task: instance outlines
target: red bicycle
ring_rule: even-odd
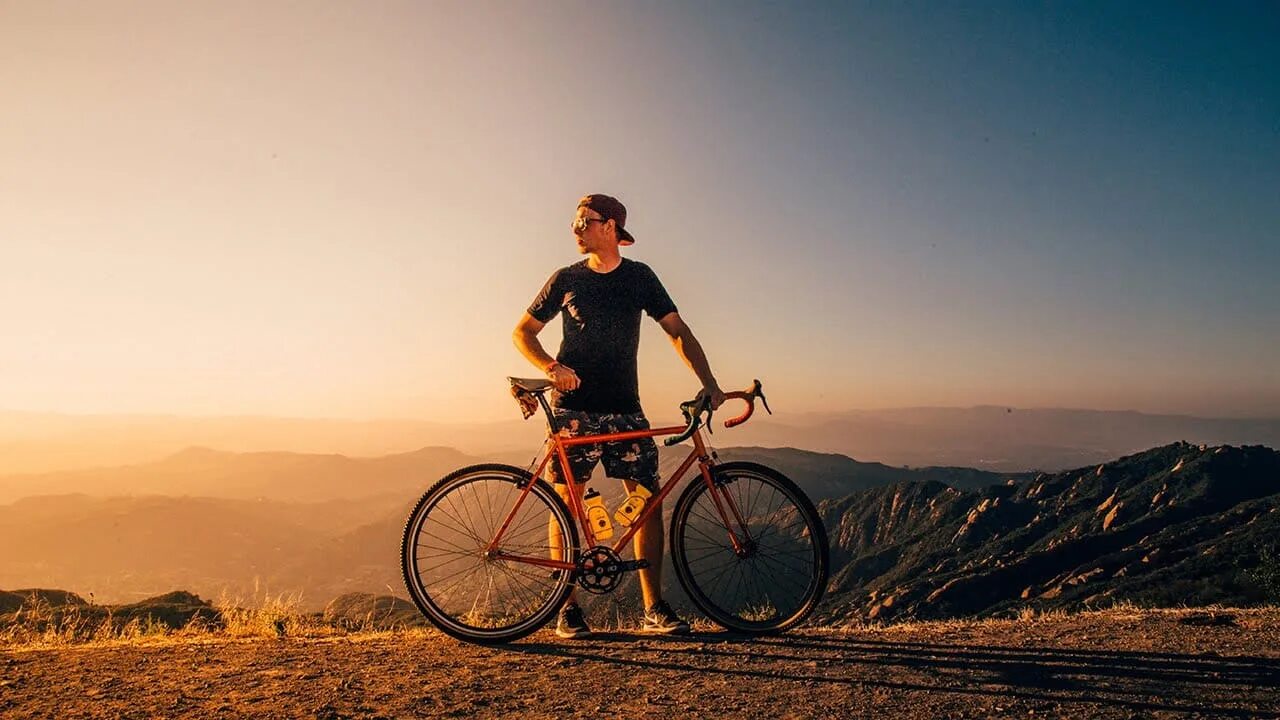
[[[412,601],[435,626],[457,639],[485,644],[513,641],[538,629],[560,609],[575,584],[598,595],[615,590],[623,574],[645,567],[645,561],[621,558],[637,530],[695,464],[698,470],[673,507],[669,531],[669,551],[677,578],[694,604],[715,622],[733,632],[756,635],[781,632],[802,622],[822,599],[828,575],[828,543],[825,529],[809,498],[782,473],[757,463],[717,461],[708,453],[701,431],[703,413],[712,421],[707,398],[682,403],[685,425],[617,433],[569,437],[562,435],[544,394],[553,386],[548,380],[508,378],[527,419],[541,406],[549,425],[548,438],[533,471],[502,464],[475,465],[452,472],[426,491],[407,519],[401,550],[403,576]],[[611,546],[599,543],[580,493],[569,493],[569,506],[541,476],[554,457],[567,477],[572,477],[566,452],[568,447],[670,435],[668,447],[692,439],[691,452]],[[757,397],[768,407],[757,379],[749,390],[726,393],[726,397],[746,401],[746,412],[723,423],[730,428],[751,418]]]

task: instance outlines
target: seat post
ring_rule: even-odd
[[[546,415],[551,434],[557,434],[560,430],[559,424],[546,399],[544,391],[535,394]]]

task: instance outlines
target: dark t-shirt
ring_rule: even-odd
[[[528,309],[530,315],[544,323],[563,311],[563,340],[556,359],[576,372],[582,383],[577,390],[553,394],[553,405],[559,408],[589,412],[616,413],[640,413],[637,364],[641,310],[657,321],[677,308],[653,271],[643,263],[622,259],[621,264],[609,273],[598,273],[588,268],[585,260],[555,271]]]

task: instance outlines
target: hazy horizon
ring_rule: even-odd
[[[523,421],[513,403],[509,412],[481,418],[455,420],[439,419],[433,416],[389,415],[364,417],[335,415],[301,415],[246,413],[219,414],[209,413],[153,412],[71,412],[52,410],[0,407],[0,415],[53,416],[72,418],[176,418],[198,420],[283,420],[348,422],[353,423],[408,422],[452,426],[474,426],[515,423]],[[775,414],[785,418],[817,419],[857,413],[884,413],[918,411],[962,411],[986,409],[1029,412],[1045,411],[1120,413],[1215,420],[1280,420],[1280,412],[1250,414],[1220,415],[1185,412],[1158,412],[1126,407],[1113,408],[1057,405],[1033,406],[1019,406],[989,402],[963,405],[900,405],[849,407],[820,410],[790,410]],[[668,407],[646,412],[655,419],[678,420],[678,409]],[[744,407],[733,400],[726,407],[734,416]],[[767,415],[762,409],[752,422],[759,422]],[[523,422],[541,425],[534,418]]]
[[[981,406],[970,408],[906,408],[819,413],[761,413],[746,425],[726,430],[719,424],[729,413],[716,416],[717,432],[705,437],[712,447],[787,447],[894,465],[975,467],[1008,471],[1081,467],[1178,440],[1199,444],[1266,445],[1280,448],[1280,418],[1208,418],[1112,411]],[[480,423],[443,423],[426,420],[147,415],[122,416],[0,413],[0,479],[30,476],[18,483],[29,493],[54,490],[36,475],[43,473],[144,465],[164,460],[193,447],[229,453],[275,453],[372,458],[446,447],[474,457],[474,462],[495,461],[526,465],[545,438],[545,423],[516,418]],[[652,413],[657,426],[680,424],[674,414]],[[15,491],[0,481],[0,496]]]
[[[1279,14],[1273,5],[1046,6],[581,4],[158,2],[104,4],[0,2],[0,158],[0,404],[17,410],[81,414],[497,421],[513,416],[502,377],[536,373],[512,348],[509,331],[552,270],[578,260],[567,225],[580,195],[603,190],[626,202],[637,243],[623,255],[651,264],[696,332],[726,390],[762,379],[776,410],[795,413],[906,407],[1070,407],[1212,417],[1280,417],[1280,249]],[[645,320],[640,354],[642,402],[660,419],[698,388],[659,329]],[[543,339],[554,350],[560,327],[554,322]]]

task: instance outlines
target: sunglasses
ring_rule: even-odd
[[[584,232],[589,224],[593,222],[605,223],[609,220],[602,218],[589,218],[581,217],[575,219],[571,224],[572,230],[576,233],[580,233]]]

